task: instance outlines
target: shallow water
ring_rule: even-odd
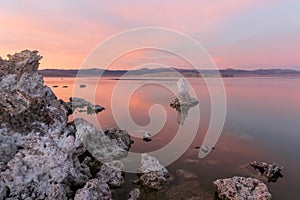
[[[194,123],[193,119],[197,119],[197,110],[200,110],[200,116],[199,127],[193,142],[181,157],[167,167],[171,174],[175,176],[175,180],[165,187],[163,191],[156,193],[147,193],[147,199],[165,199],[165,193],[172,187],[182,184],[176,175],[176,170],[183,169],[192,171],[197,174],[197,180],[205,193],[213,197],[214,193],[213,180],[237,175],[257,177],[266,183],[274,199],[297,199],[300,180],[299,172],[300,163],[300,79],[296,78],[224,78],[227,98],[227,110],[224,128],[215,148],[203,159],[198,158],[199,149],[194,148],[201,145],[209,124],[211,112],[211,100],[205,82],[199,78],[188,79],[200,101],[199,105],[190,109],[185,128],[185,135],[181,135],[172,148],[175,152],[192,134],[188,123]],[[176,80],[153,81],[145,80],[121,80],[103,79],[99,82],[94,78],[80,78],[86,86],[84,89],[74,85],[75,78],[45,78],[46,85],[50,86],[58,97],[67,101],[75,89],[76,96],[91,100],[95,99],[96,103],[107,109],[100,113],[96,117],[78,113],[78,115],[83,117],[100,128],[115,127],[122,123],[126,124],[129,119],[124,112],[124,108],[128,107],[132,118],[136,124],[142,127],[151,123],[149,109],[157,108],[161,111],[151,112],[153,117],[159,119],[166,113],[166,120],[161,129],[152,138],[152,142],[146,143],[141,138],[133,137],[134,143],[130,152],[149,152],[163,148],[174,139],[180,126],[177,122],[177,112],[169,106],[169,101],[175,98],[175,94],[165,87],[159,85],[162,84],[176,90]],[[247,164],[252,160],[270,162],[275,162],[284,167],[283,172],[283,177],[274,183],[269,183]],[[113,109],[111,99],[115,87],[117,83],[126,88],[137,86],[142,86],[132,94],[128,105],[125,99],[126,93],[124,89],[118,92],[118,99],[113,99]],[[130,182],[136,178],[136,174],[126,174],[127,184],[122,188],[117,190],[116,197],[125,200],[130,189],[137,186]],[[90,90],[97,85],[96,92]],[[112,109],[118,117],[113,116]],[[156,104],[162,105],[150,108]],[[135,130],[137,135],[141,130]],[[55,84],[59,87],[54,88]]]

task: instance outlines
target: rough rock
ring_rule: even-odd
[[[12,55],[8,55],[9,60],[0,60],[0,114],[0,130],[2,135],[11,135],[17,132],[23,135],[33,132],[41,134],[46,134],[50,132],[56,134],[60,133],[65,125],[67,120],[66,111],[53,94],[54,93],[49,93],[50,89],[46,86],[44,86],[43,78],[37,71],[39,61],[42,57],[38,55],[37,51],[24,50],[24,51]]]
[[[134,188],[130,191],[128,200],[136,200],[141,199],[141,193],[139,189],[138,188]]]
[[[188,113],[189,109],[197,105],[200,102],[195,98],[191,97],[188,91],[188,89],[184,80],[183,79],[179,79],[181,80],[178,80],[177,85],[179,92],[178,97],[177,97],[169,103],[171,107],[177,110],[178,114],[177,122],[181,125],[183,125],[185,120],[188,115]]]
[[[125,131],[117,129],[108,129],[104,132],[100,131],[95,127],[86,121],[82,119],[75,119],[74,122],[77,131],[76,133],[77,137],[76,139],[84,144],[85,147],[95,158],[104,163],[119,159],[119,158],[126,157],[131,143],[130,135]]]
[[[101,182],[99,179],[95,178],[88,181],[85,186],[77,191],[74,199],[77,200],[110,200],[112,196],[109,187],[106,183]]]
[[[139,168],[139,173],[141,173],[141,175],[138,180],[137,183],[139,183],[143,186],[149,189],[155,190],[159,190],[163,188],[163,184],[169,181],[170,179],[170,175],[168,171],[164,166],[159,163],[158,159],[145,153],[144,152],[141,156],[141,165]]]
[[[1,154],[0,161],[0,171],[2,171],[4,170],[6,165],[13,157],[17,152],[17,146],[15,141],[12,137],[6,136],[2,136],[0,133],[0,156]]]
[[[264,162],[260,162],[254,161],[250,163],[250,166],[254,167],[254,168],[259,170],[260,172],[261,173],[267,178],[269,182],[275,182],[277,181],[279,177],[283,177],[283,174],[282,176],[281,172],[283,168],[284,167],[281,167],[277,164],[276,163],[268,164]]]
[[[105,163],[102,165],[100,170],[97,175],[97,179],[98,177],[101,181],[106,183],[110,185],[108,186],[115,187],[121,187],[124,183],[124,172],[123,174],[124,168],[124,164],[120,161],[116,160],[118,161],[113,161]]]
[[[92,177],[88,166],[80,160],[85,160],[83,156],[87,150],[82,139],[82,135],[87,135],[84,129],[77,130],[76,121],[67,123],[68,111],[63,102],[58,100],[50,88],[44,85],[43,78],[37,71],[40,58],[37,51],[26,50],[18,53],[8,56],[9,60],[0,60],[0,151],[1,155],[0,162],[0,199],[68,199],[73,197],[77,189],[85,186],[85,189],[90,190],[86,182]],[[102,189],[96,188],[96,191],[100,191],[100,196],[106,197],[110,197],[107,184],[101,183]],[[118,147],[118,143],[113,141],[102,133],[106,140]],[[91,107],[92,110],[99,110],[99,107]],[[85,194],[82,190],[77,193]],[[88,126],[89,130],[94,130],[93,128]],[[93,185],[93,180],[88,184]],[[124,146],[126,142],[124,141],[122,145]]]
[[[74,153],[76,148],[76,143],[74,143],[74,137],[70,135],[69,137],[61,138],[63,146],[61,146],[52,139],[48,137],[38,137],[34,138],[26,145],[26,149],[19,151],[12,160],[7,163],[8,169],[1,173],[1,175],[5,183],[10,189],[10,197],[19,198],[23,199],[27,197],[36,198],[43,198],[47,197],[47,191],[52,184],[56,184],[58,188],[66,188],[67,191],[69,187],[82,187],[89,178],[91,177],[90,172],[88,167],[80,163],[77,157]]]
[[[149,142],[153,139],[151,139],[151,134],[149,132],[145,131],[143,135],[143,140],[147,142]]]
[[[178,185],[171,187],[166,193],[166,199],[171,200],[183,200],[187,199],[194,200],[213,200],[214,198],[215,197],[211,194],[205,191],[197,181],[193,180],[191,181],[186,181]]]
[[[261,200],[268,200],[272,197],[268,190],[267,186],[262,182],[257,179],[256,179],[249,177],[248,178],[242,177],[236,177],[238,176],[230,178],[223,179],[219,179],[213,182],[217,192],[219,198],[229,200],[242,200],[246,199]]]
[[[104,129],[104,134],[108,137],[109,137],[110,140],[115,141],[118,146],[123,149],[128,151],[130,148],[133,141],[130,136],[126,130],[122,130],[115,128],[109,128],[105,130]]]

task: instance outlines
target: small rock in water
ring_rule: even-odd
[[[244,177],[236,177],[238,176],[230,178],[223,179],[219,179],[213,182],[216,189],[217,194],[220,199],[229,200],[242,200],[246,199],[257,200],[270,200],[272,196],[269,192],[267,186],[261,181],[260,180],[249,177],[248,178]]]
[[[276,182],[278,179],[279,178],[284,176],[281,173],[283,167],[281,167],[275,163],[271,164],[268,164],[264,162],[260,162],[254,161],[250,163],[250,167],[251,166],[256,169],[257,169],[267,178],[269,182]]]
[[[128,200],[136,200],[141,199],[141,193],[139,189],[138,188],[134,188],[130,191]]]
[[[56,85],[52,86],[54,88],[60,87]]]
[[[189,180],[197,178],[196,174],[190,171],[184,170],[185,169],[180,169],[176,171],[177,176],[182,179],[185,180]]]
[[[178,113],[178,117],[177,120],[178,124],[183,125],[185,120],[188,115],[189,109],[197,105],[200,102],[195,98],[191,97],[188,91],[188,89],[183,79],[179,79],[181,80],[178,80],[177,85],[179,93],[178,97],[177,97],[173,100],[170,102],[170,106],[175,109]]]
[[[148,142],[152,140],[151,138],[151,134],[149,132],[145,131],[143,135],[143,140],[147,142]]]
[[[82,84],[78,87],[83,88],[87,87],[85,86],[87,85]]]
[[[64,86],[61,88],[68,88],[68,86]]]

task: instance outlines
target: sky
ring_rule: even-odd
[[[107,39],[121,32],[136,28],[151,27],[160,27],[174,30],[189,36],[202,45],[219,69],[232,68],[248,69],[269,68],[279,68],[300,69],[300,4],[298,0],[208,0],[184,1],[178,0],[168,1],[154,0],[150,1],[130,0],[126,1],[118,0],[103,1],[91,0],[46,0],[42,1],[26,0],[2,0],[0,4],[0,56],[5,59],[7,54],[11,54],[25,49],[38,50],[43,57],[40,69],[50,68],[63,69],[77,69],[81,67],[91,52],[100,44]],[[131,52],[122,56],[111,65],[111,69],[129,69],[140,65],[147,66],[146,63],[163,63],[169,66],[181,68],[188,68],[188,64],[177,57],[167,52],[158,52],[154,50],[141,50]],[[119,45],[129,44],[136,38],[132,38]],[[175,44],[171,41],[161,41],[171,46]],[[106,54],[110,53],[109,49]]]

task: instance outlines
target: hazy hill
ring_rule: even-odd
[[[52,69],[38,70],[42,75],[46,77],[74,77],[78,76],[91,77],[107,76],[114,77],[119,77],[125,75],[131,77],[135,76],[152,77],[177,77],[179,73],[187,77],[215,76],[220,73],[224,77],[234,77],[257,76],[300,76],[300,71],[288,69],[267,69],[249,70],[233,69],[211,70],[200,70],[200,72],[194,69],[187,69],[165,68],[160,68],[152,69],[144,68],[136,70],[106,70],[94,68],[92,69],[88,69],[80,70],[80,74],[78,70],[70,70]]]

